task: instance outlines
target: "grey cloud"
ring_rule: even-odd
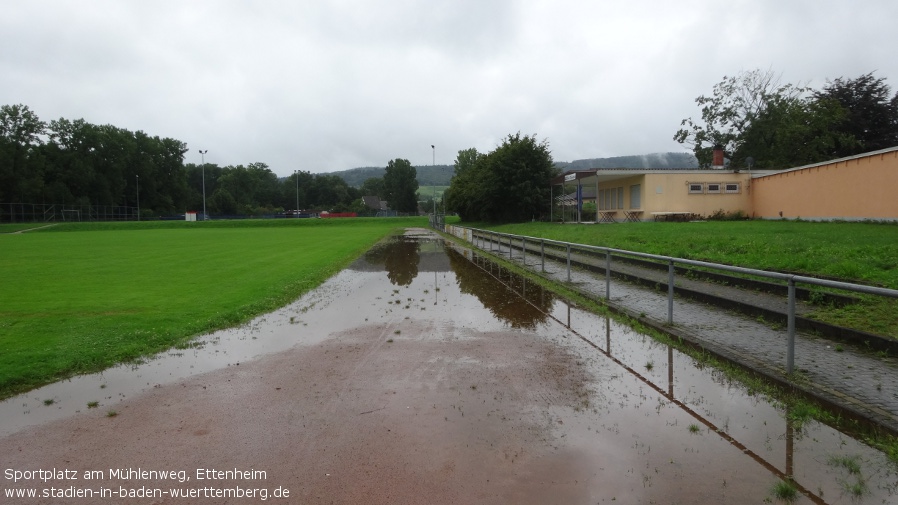
[[[458,150],[474,147],[488,152],[507,134],[519,131],[548,139],[557,160],[686,150],[671,139],[682,118],[699,115],[693,100],[727,75],[759,67],[782,72],[784,81],[822,86],[827,78],[854,77],[873,70],[898,87],[898,63],[891,54],[898,38],[890,25],[898,16],[898,5],[888,0],[852,2],[714,1],[707,0],[614,2],[477,0],[418,2],[306,1],[39,1],[6,1],[0,24],[1,95],[5,103],[26,103],[44,120],[66,117],[176,138],[188,144],[187,162],[198,162],[196,149],[209,149],[206,161],[222,164],[265,162],[283,176],[296,169],[324,172],[371,165],[384,167],[390,158],[407,158],[415,164],[430,164],[434,144],[438,163],[452,163]]]

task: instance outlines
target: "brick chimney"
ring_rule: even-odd
[[[712,164],[712,168],[716,169],[720,169],[724,168],[724,153],[723,146],[719,144],[715,144],[713,148]]]

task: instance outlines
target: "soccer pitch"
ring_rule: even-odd
[[[333,275],[384,237],[404,227],[426,226],[426,218],[378,219],[354,219],[249,221],[192,223],[170,222],[72,224],[18,235],[0,234],[0,363],[0,399],[75,374],[98,371],[115,364],[157,352],[212,330],[235,325],[288,303]]]

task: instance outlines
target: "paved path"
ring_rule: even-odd
[[[868,419],[893,433],[898,433],[898,362],[892,358],[799,331],[795,346],[795,376],[786,375],[787,333],[785,325],[777,325],[730,310],[677,296],[674,302],[674,325],[668,325],[668,302],[666,293],[611,277],[608,306],[659,330],[700,346],[715,354],[750,368],[777,382],[795,387],[821,400]],[[750,299],[751,303],[784,311],[787,299],[776,295],[727,287],[717,284],[689,279],[679,276],[675,284],[688,283],[692,289],[726,296]],[[581,269],[571,269],[570,286],[588,296],[599,299],[605,299],[606,280],[604,276]],[[560,283],[568,283],[568,271],[565,262],[553,262],[547,256],[544,276]],[[516,244],[510,259],[537,272],[543,267],[539,254],[521,255],[520,244]],[[492,247],[494,253],[509,258],[509,244],[494,244],[483,243],[487,251]],[[809,310],[799,304],[798,314]],[[666,274],[661,274],[666,284]]]

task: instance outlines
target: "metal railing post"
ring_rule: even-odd
[[[795,312],[796,308],[795,293],[795,283],[794,278],[789,278],[788,283],[788,337],[787,358],[787,362],[786,366],[788,374],[792,375],[794,367],[795,341]]]
[[[522,239],[522,258],[521,256],[522,263],[525,267],[527,265],[526,260],[526,238],[522,236],[521,241]]]
[[[541,254],[541,271],[545,273],[545,251],[544,247],[546,242],[542,239],[540,240],[541,244],[541,248],[540,246]]]
[[[567,282],[571,282],[571,244],[567,242]]]
[[[611,254],[610,250],[606,250],[606,300],[610,300],[610,290],[611,268]]]
[[[674,285],[674,264],[673,260],[669,260],[668,271],[668,324],[673,324],[673,307]]]

